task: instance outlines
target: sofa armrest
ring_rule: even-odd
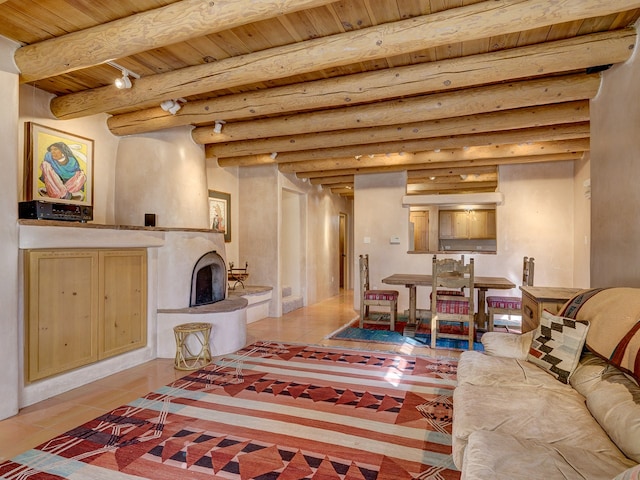
[[[520,335],[502,332],[485,332],[481,338],[485,353],[489,355],[520,359],[526,360],[533,338],[535,330]]]

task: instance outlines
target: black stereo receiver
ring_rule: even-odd
[[[93,211],[92,206],[68,204],[42,201],[38,200],[19,202],[19,219],[39,219],[54,220],[73,221],[85,222],[93,220]]]

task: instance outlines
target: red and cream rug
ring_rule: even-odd
[[[442,359],[316,346],[261,342],[229,355],[158,390],[101,416],[0,465],[0,479],[163,479],[350,480],[459,479],[461,474],[453,466],[451,455],[452,392],[456,382],[456,360]]]

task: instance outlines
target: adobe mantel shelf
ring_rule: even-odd
[[[110,225],[64,221],[19,219],[18,223],[19,229],[19,249],[56,248],[81,248],[85,247],[98,248],[133,248],[137,247],[146,248],[163,246],[165,242],[165,232],[193,232],[212,233],[211,230],[203,229],[181,228],[152,227],[121,225]]]

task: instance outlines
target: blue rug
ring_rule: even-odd
[[[364,329],[352,327],[347,327],[331,336],[331,339],[351,340],[356,341],[381,343],[404,344],[405,343],[416,346],[430,346],[431,339],[430,333],[422,333],[418,332],[414,338],[410,337],[406,337],[395,331],[371,329]],[[436,346],[438,348],[458,350],[468,350],[468,340],[446,339],[437,339]],[[476,341],[474,344],[474,350],[483,351],[483,345]]]

